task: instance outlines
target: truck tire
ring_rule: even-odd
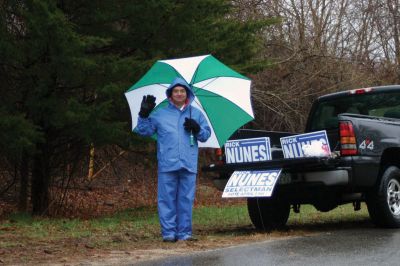
[[[389,166],[384,170],[380,180],[378,184],[375,189],[371,192],[367,194],[366,200],[369,214],[374,224],[381,227],[390,228],[400,228],[400,169],[395,166]]]
[[[290,210],[290,203],[284,200],[279,200],[272,198],[247,198],[247,204],[249,216],[253,224],[257,229],[267,231],[275,229],[279,229],[283,228],[286,224],[289,216]]]

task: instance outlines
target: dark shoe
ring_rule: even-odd
[[[198,241],[198,239],[192,236],[185,239],[181,239],[184,241]]]
[[[177,240],[173,238],[174,239],[169,238],[165,238],[164,240],[163,238],[163,242],[172,243],[176,242]]]

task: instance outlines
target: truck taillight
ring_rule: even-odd
[[[217,148],[216,150],[215,148],[215,155],[217,163],[223,163],[223,150],[221,148]]]
[[[357,153],[356,137],[354,131],[353,124],[349,121],[340,121],[339,124],[340,132],[339,130],[340,135],[340,139],[341,149],[340,151],[342,156],[349,155],[356,155]]]
[[[362,89],[358,89],[350,90],[349,93],[352,94],[362,94],[367,93],[372,91],[372,88],[360,88]]]

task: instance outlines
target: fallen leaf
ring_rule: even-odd
[[[53,252],[53,251],[46,249],[45,248],[44,253],[48,254],[52,254]]]
[[[84,245],[86,246],[85,247],[89,249],[93,249],[96,247],[92,244],[88,243]]]

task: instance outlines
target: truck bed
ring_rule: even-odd
[[[280,168],[284,171],[296,171],[300,172],[305,169],[308,171],[313,170],[326,170],[333,169],[340,164],[340,160],[336,158],[326,157],[309,157],[305,158],[301,158],[287,159],[282,158],[278,159],[274,159],[266,162],[246,163],[236,164],[226,164],[220,165],[212,164],[204,167],[201,169],[205,172],[231,173],[235,171],[266,170]]]

